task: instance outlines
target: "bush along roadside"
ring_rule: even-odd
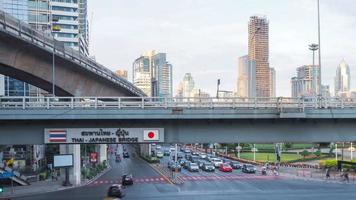
[[[86,179],[91,179],[93,178],[102,172],[107,168],[107,164],[106,161],[102,161],[104,162],[97,164],[97,165],[85,168],[82,169],[81,174],[82,172],[82,177]]]
[[[155,163],[159,163],[160,161],[157,157],[153,157],[145,156],[140,155],[140,157],[149,163],[153,163],[151,164]]]

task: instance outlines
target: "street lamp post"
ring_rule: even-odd
[[[321,46],[320,29],[320,0],[317,0],[317,4],[318,16],[318,45],[319,49],[318,54],[319,64],[320,70],[319,74],[320,78],[318,81],[319,87],[320,88],[319,91],[319,95],[320,97],[322,93],[321,92]]]
[[[313,54],[313,69],[315,66],[315,50],[316,52],[319,48],[319,45],[317,44],[313,44],[315,43],[309,45],[309,50],[311,50]],[[319,77],[320,75],[319,79],[316,79],[316,77],[314,77],[315,79],[313,80],[318,80],[318,83],[313,82],[315,83],[313,84],[315,84],[314,91],[315,89],[314,95],[319,95],[317,94],[318,92],[316,88],[316,85],[318,84],[319,88],[319,91],[321,91],[321,85],[319,84],[320,78],[321,80],[320,71],[319,72]],[[314,69],[313,71],[315,72]],[[314,75],[316,75],[315,73]],[[320,66],[319,67],[320,69]]]
[[[220,84],[221,82],[219,78],[217,81],[217,91],[216,98],[219,98],[219,90]]]

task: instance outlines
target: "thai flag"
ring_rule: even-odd
[[[65,130],[50,130],[49,133],[49,142],[55,142],[59,143],[62,142],[66,142],[67,136],[67,131]]]

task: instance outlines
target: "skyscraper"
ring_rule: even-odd
[[[186,73],[183,79],[178,86],[177,91],[177,95],[175,96],[181,98],[186,97],[193,97],[195,85],[195,83],[191,74],[192,73]]]
[[[166,53],[157,53],[153,50],[151,51],[145,52],[142,56],[136,59],[133,64],[133,83],[142,90],[149,96],[160,97],[172,97],[172,65],[166,61]]]
[[[269,56],[269,22],[265,17],[253,16],[250,19],[248,27],[248,41],[249,59],[256,61],[256,97],[270,97],[271,91],[270,81]]]
[[[256,62],[248,59],[250,58],[246,55],[247,56],[240,57],[239,60],[238,74],[237,92],[239,97],[247,97],[252,98],[256,96]]]
[[[342,61],[339,65],[336,70],[335,83],[335,96],[339,96],[339,93],[346,92],[350,91],[350,72],[349,65],[344,61],[346,60],[342,60]]]
[[[79,51],[85,55],[89,55],[88,46],[88,28],[89,26],[87,20],[87,4],[86,0],[65,0],[67,1],[59,0],[51,0],[50,4],[52,17],[51,18],[52,32],[57,40],[64,42],[64,46],[71,47]]]
[[[297,70],[297,75],[296,77],[292,77],[291,81],[292,93],[292,97],[297,98],[295,97],[310,96],[316,96],[318,95],[320,90],[318,82],[320,78],[320,68],[319,66],[307,65],[303,65],[305,66],[298,67]]]
[[[270,97],[276,97],[276,72],[274,68],[270,68]]]

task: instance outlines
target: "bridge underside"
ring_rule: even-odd
[[[6,75],[28,83],[44,90],[52,93],[52,53],[32,44],[2,32],[0,32],[0,74]],[[123,88],[104,78],[82,67],[74,62],[72,62],[59,56],[55,56],[55,72],[56,96],[137,96],[125,88]]]
[[[164,128],[166,143],[209,143],[213,142],[226,143],[235,143],[239,142],[260,143],[287,142],[327,142],[356,141],[356,119],[350,119],[337,120],[333,119],[244,119],[216,120],[212,119],[208,120],[191,120],[176,120],[172,119],[162,120],[150,120],[141,119],[137,120],[46,120],[32,121],[28,120],[0,121],[0,144],[40,144],[44,143],[44,128],[148,128],[153,127]]]

